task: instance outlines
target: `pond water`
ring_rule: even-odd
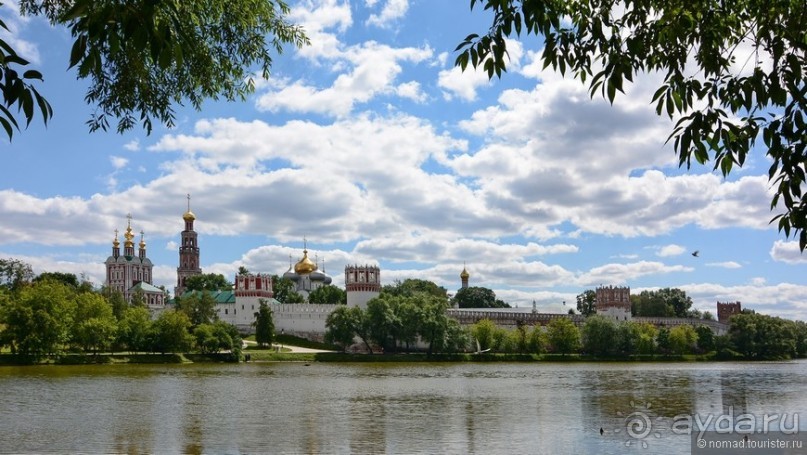
[[[709,415],[785,415],[784,428],[793,426],[793,416],[807,410],[807,361],[751,363],[260,363],[238,364],[56,366],[0,367],[0,453],[481,453],[649,453],[690,454],[690,437],[675,426],[676,416],[689,415],[706,422]],[[798,416],[797,427],[807,432],[807,416]],[[644,419],[646,427],[636,427],[636,419]]]

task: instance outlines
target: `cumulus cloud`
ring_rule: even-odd
[[[134,139],[124,144],[124,148],[129,151],[136,151],[140,150],[140,144],[138,139]]]
[[[369,25],[380,27],[388,27],[391,22],[401,18],[405,15],[409,7],[409,0],[387,0],[379,14],[371,14],[366,23]],[[375,1],[365,3],[372,8],[377,2]]]
[[[674,244],[670,244],[659,248],[656,254],[657,256],[664,257],[675,256],[683,254],[686,250],[685,248],[679,245]]]
[[[477,92],[479,88],[487,86],[492,83],[485,72],[480,69],[468,68],[464,72],[458,67],[453,67],[449,69],[440,71],[438,75],[438,86],[444,90],[443,94],[446,100],[450,100],[456,97],[469,102],[477,99]]]
[[[710,267],[714,267],[730,269],[735,269],[743,267],[738,263],[734,261],[726,261],[724,262],[715,262],[707,263],[706,265]]]
[[[379,95],[393,95],[422,98],[418,93],[418,86],[410,82],[398,87],[394,84],[398,75],[403,71],[402,63],[418,63],[431,57],[433,51],[427,47],[421,48],[396,48],[372,42],[359,46],[354,46],[330,56],[349,66],[352,70],[342,72],[333,81],[330,87],[322,88],[298,80],[277,90],[270,90],[258,97],[256,103],[257,109],[275,112],[282,110],[303,113],[314,113],[338,117],[342,117],[352,112],[355,106],[369,101]]]
[[[123,157],[117,156],[110,156],[110,161],[113,166],[116,170],[122,169],[124,167],[128,164],[129,160]]]
[[[800,264],[807,263],[807,256],[799,248],[798,242],[794,241],[786,241],[777,240],[774,243],[770,251],[770,257],[776,261],[791,264]]]
[[[643,276],[685,272],[690,272],[694,270],[693,268],[679,265],[667,265],[660,262],[646,261],[640,261],[626,264],[613,263],[595,267],[578,277],[577,282],[582,286],[589,287],[599,285],[624,285],[630,283],[630,281]]]

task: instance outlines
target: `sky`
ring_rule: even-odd
[[[102,285],[116,229],[124,231],[130,213],[134,232],[143,231],[156,285],[175,286],[180,233],[190,193],[204,273],[222,273],[232,281],[239,265],[260,273],[281,274],[302,257],[304,240],[310,255],[342,287],[346,263],[380,265],[382,285],[409,278],[428,279],[456,293],[464,266],[470,274],[470,286],[484,286],[515,307],[536,307],[543,312],[567,312],[578,294],[601,285],[630,286],[632,293],[668,287],[684,289],[699,310],[715,312],[715,302],[738,301],[757,312],[807,321],[807,257],[769,222],[772,191],[766,175],[770,161],[760,149],[726,179],[706,165],[680,169],[671,146],[664,144],[675,122],[656,115],[650,100],[661,79],[656,75],[642,76],[610,105],[577,81],[541,68],[541,41],[533,36],[509,43],[508,73],[490,81],[484,72],[454,68],[455,48],[469,33],[486,31],[490,18],[481,10],[470,11],[469,1],[397,0],[291,0],[291,20],[303,26],[312,44],[301,49],[290,47],[274,59],[270,79],[255,78],[256,91],[243,102],[207,101],[200,110],[178,106],[176,126],[126,132],[89,132],[86,123],[94,109],[83,101],[88,84],[67,68],[72,40],[66,28],[53,28],[40,18],[19,18],[12,2],[0,7],[0,16],[11,31],[3,36],[46,77],[38,89],[52,104],[55,115],[46,127],[39,119],[0,146],[0,258],[18,258],[31,264],[36,272],[71,272]]]

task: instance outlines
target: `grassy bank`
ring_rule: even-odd
[[[236,362],[232,354],[180,354],[176,353],[166,354],[136,353],[138,354],[66,354],[57,356],[31,357],[8,354],[0,354],[0,365],[72,365],[95,364],[171,364],[194,363],[217,363]]]

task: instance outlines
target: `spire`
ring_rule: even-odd
[[[194,214],[191,210],[190,207],[190,201],[191,197],[190,194],[186,194],[187,200],[187,210],[183,215],[183,219],[187,222],[191,222],[195,220],[196,218]]]

